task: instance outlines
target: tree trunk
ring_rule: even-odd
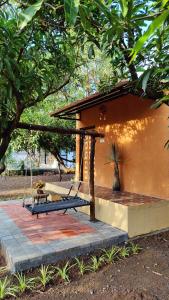
[[[59,178],[60,183],[62,180],[61,171],[60,162],[58,160],[58,164]]]
[[[137,81],[138,79],[138,77],[135,66],[133,62],[130,63],[131,58],[130,55],[130,51],[126,45],[125,44],[123,38],[121,38],[121,40],[119,44],[120,49],[122,52],[124,56],[124,58],[125,60],[130,73],[132,81]],[[129,41],[130,46],[132,42],[131,41],[131,37],[129,40]]]
[[[114,167],[114,176],[113,187],[113,191],[120,191],[121,189],[120,181],[119,170],[118,164],[119,163],[115,162]]]
[[[16,115],[12,122],[11,123],[10,121],[6,127],[7,128],[1,129],[0,139],[0,161],[2,161],[3,160],[9,145],[9,144],[11,140],[13,131],[17,128],[17,125],[20,119],[20,117],[22,113],[23,109],[22,108],[18,108]],[[2,172],[2,168],[0,168],[0,175]],[[0,123],[1,127],[2,128],[2,124],[1,125]],[[2,120],[1,121],[2,123]]]

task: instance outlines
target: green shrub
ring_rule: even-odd
[[[89,267],[90,270],[94,272],[96,272],[101,266],[104,261],[104,257],[103,256],[99,257],[95,256],[92,256],[91,259],[91,265]]]
[[[46,266],[42,265],[39,271],[40,271],[40,276],[38,276],[38,280],[41,284],[44,289],[48,283],[52,280],[54,272],[53,270],[49,270],[49,266]]]
[[[56,267],[57,273],[58,276],[63,280],[67,282],[71,281],[70,280],[69,275],[69,271],[74,265],[71,266],[69,262],[69,260],[62,268],[60,267]]]
[[[103,249],[103,253],[104,253],[103,255],[104,259],[107,263],[111,263],[116,259],[117,259],[119,251],[120,251],[120,248],[115,246],[114,246],[110,249]]]
[[[134,254],[138,254],[142,249],[138,244],[135,244],[131,242],[129,245],[130,253],[136,255]]]
[[[17,288],[13,286],[10,286],[10,282],[11,283],[7,276],[5,278],[0,280],[0,299],[4,299],[8,296],[11,296],[16,297]]]
[[[120,258],[125,258],[129,256],[130,254],[130,249],[127,247],[125,246],[120,248],[119,253]]]
[[[14,275],[16,277],[17,281],[17,288],[19,292],[19,293],[23,293],[27,290],[32,290],[34,288],[35,284],[35,278],[26,278],[26,276],[21,273],[18,273]]]
[[[76,262],[76,264],[78,267],[80,275],[82,275],[83,276],[87,270],[89,270],[88,266],[86,266],[83,260],[84,259],[80,260],[77,258],[75,258]]]

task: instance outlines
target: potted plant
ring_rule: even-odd
[[[34,189],[38,190],[37,191],[37,194],[43,194],[44,193],[43,189],[45,186],[45,182],[41,180],[38,181],[33,184]]]

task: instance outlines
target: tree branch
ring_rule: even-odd
[[[59,91],[69,83],[70,81],[71,76],[68,76],[70,77],[66,80],[65,81],[65,82],[55,89],[50,91],[49,89],[43,96],[44,96],[44,99],[53,94],[57,93]]]
[[[0,3],[0,7],[1,7],[9,2],[7,1],[9,0],[5,0]]]

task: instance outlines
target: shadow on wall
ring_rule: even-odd
[[[144,131],[145,131],[146,127],[147,127],[155,122],[155,119],[151,117],[147,117],[141,120],[130,120],[125,122],[119,123],[110,124],[99,126],[98,127],[98,131],[103,133],[105,134],[105,138],[108,137],[108,144],[112,144],[112,140],[114,139],[118,144],[122,145],[126,145],[127,143],[131,143],[135,141],[138,135],[139,134]]]

